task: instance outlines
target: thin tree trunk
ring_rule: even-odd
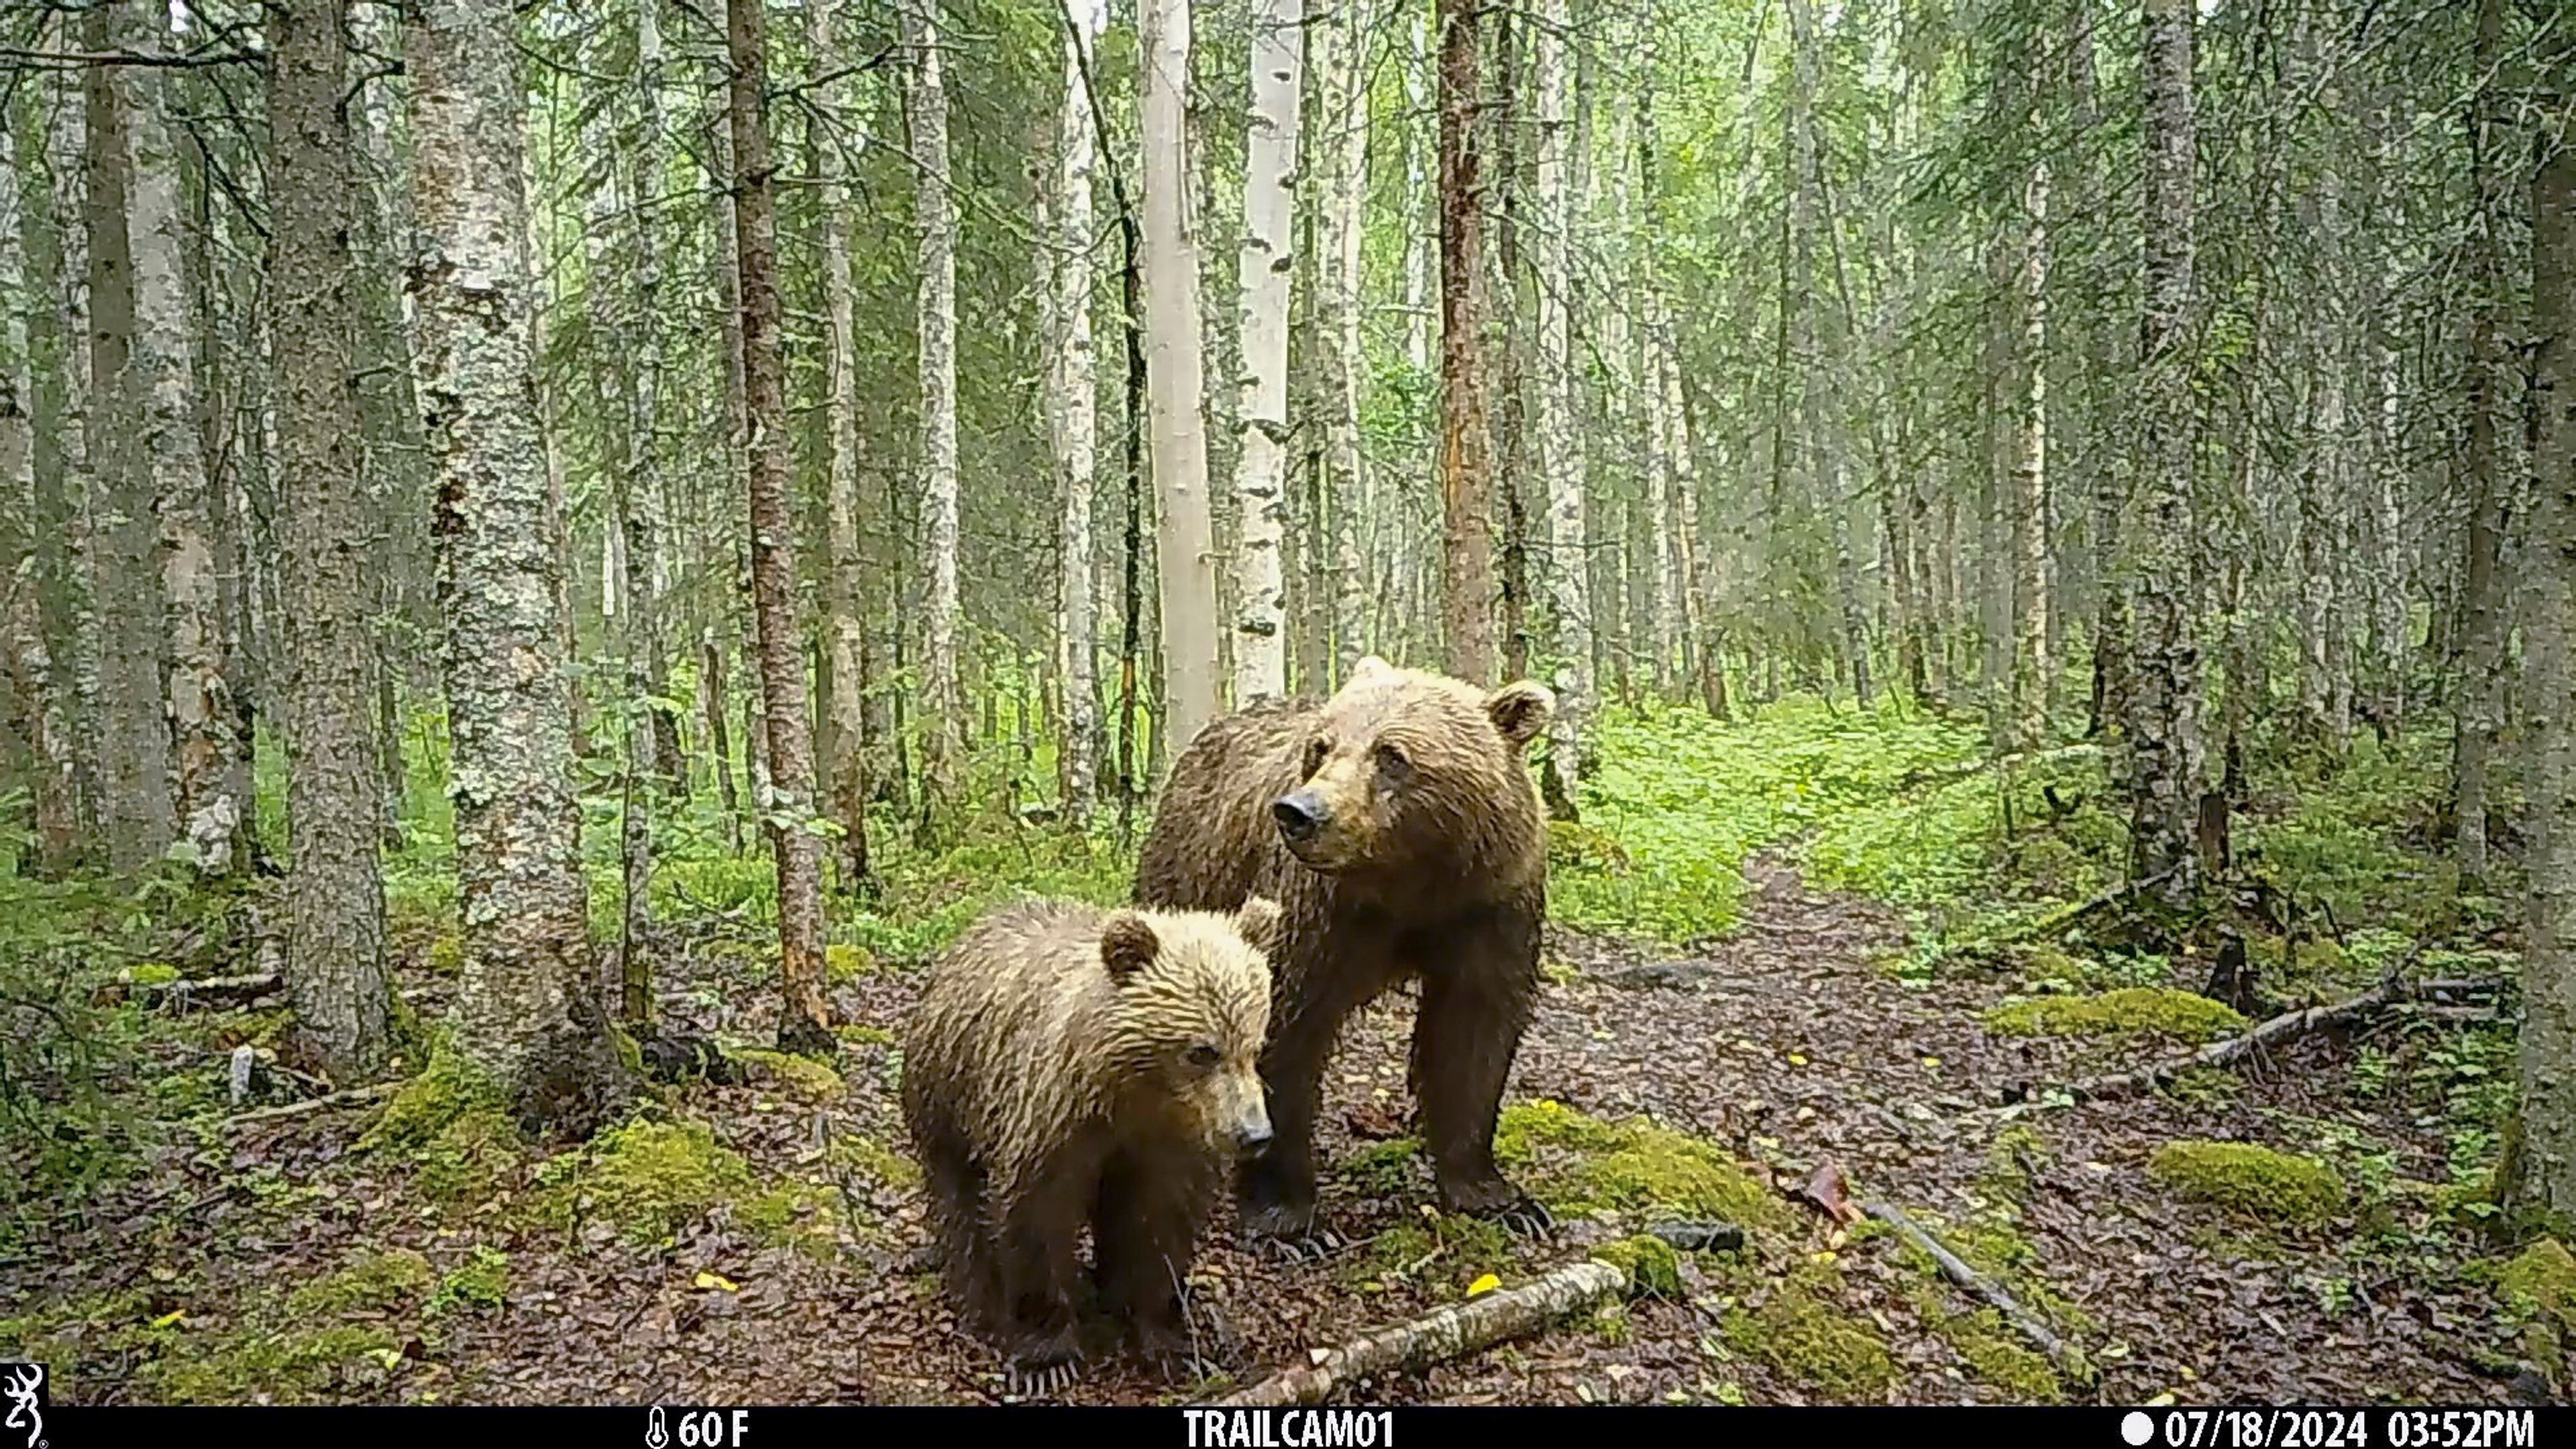
[[[2465,388],[2467,521],[2462,643],[2455,723],[2454,778],[2455,853],[2462,876],[2474,887],[2488,870],[2488,762],[2497,728],[2505,669],[2505,593],[2498,559],[2510,504],[2503,485],[2495,416],[2504,364],[2499,337],[2504,275],[2500,256],[2505,162],[2493,131],[2499,101],[2493,90],[2502,44],[2503,0],[2478,0],[2474,70],[2483,80],[2471,109],[2469,145],[2478,221],[2471,229],[2469,262],[2470,315]]]
[[[1330,107],[1320,118],[1327,161],[1322,187],[1316,308],[1322,351],[1326,471],[1320,493],[1322,527],[1304,540],[1323,564],[1333,680],[1345,677],[1365,651],[1364,571],[1361,526],[1370,509],[1360,439],[1361,380],[1366,367],[1361,330],[1363,299],[1362,246],[1370,117],[1367,42],[1370,31],[1369,0],[1342,0],[1315,32],[1318,42],[1331,33],[1333,65],[1321,85]]]
[[[2018,412],[2014,428],[2016,492],[2013,511],[2014,606],[2012,698],[2013,748],[2026,751],[2040,748],[2048,734],[2048,706],[2056,665],[2050,646],[2049,601],[2048,343],[2051,242],[2049,228],[2050,175],[2047,161],[2034,163],[2026,188],[2026,222],[2016,300],[2022,311],[2022,356],[2017,360]]]
[[[1052,267],[1056,337],[1054,440],[1061,500],[1059,605],[1064,732],[1060,754],[1065,827],[1076,832],[1087,830],[1095,807],[1100,740],[1094,522],[1097,377],[1091,318],[1095,242],[1092,185],[1097,153],[1089,54],[1105,18],[1097,0],[1076,0],[1065,37],[1064,94],[1059,121]]]
[[[2191,552],[2196,537],[2192,480],[2196,430],[2191,382],[2194,223],[2193,0],[2146,0],[2142,26],[2145,96],[2144,156],[2145,296],[2141,334],[2141,472],[2136,540],[2136,634],[2127,743],[2132,816],[2132,880],[2161,882],[2157,894],[2176,907],[2191,901],[2198,889],[2194,833],[2201,776],[2200,679]]]
[[[528,320],[533,312],[522,145],[526,93],[518,75],[513,13],[501,0],[425,0],[407,10],[406,69],[414,83],[416,204],[427,261],[415,269],[422,404],[435,498],[445,662],[465,965],[458,1000],[458,1047],[539,1129],[585,1135],[615,1098],[622,1073],[592,984],[562,621],[567,615],[561,528],[529,399],[534,379]]]
[[[1479,7],[1470,0],[1437,0],[1441,29],[1439,82],[1441,299],[1441,399],[1443,426],[1440,471],[1443,506],[1443,617],[1450,673],[1471,682],[1491,684],[1497,661],[1494,622],[1493,494],[1485,404],[1482,243],[1484,192],[1474,134],[1482,97]]]
[[[859,534],[858,467],[861,444],[857,377],[859,364],[850,252],[852,222],[848,189],[841,180],[839,118],[843,113],[840,83],[827,84],[818,98],[824,119],[836,122],[817,135],[815,165],[819,182],[829,349],[826,499],[828,554],[823,561],[829,689],[825,716],[831,728],[824,770],[837,836],[838,877],[843,891],[860,894],[873,888],[866,815],[868,800],[863,556]],[[833,0],[808,0],[809,36],[818,67],[832,67],[836,55]]]
[[[1185,0],[1147,0],[1140,11],[1143,81],[1140,121],[1143,153],[1143,227],[1145,328],[1149,337],[1150,453],[1161,516],[1157,550],[1168,715],[1158,736],[1165,755],[1174,755],[1221,713],[1214,540],[1207,483],[1197,245],[1184,197],[1189,172],[1185,98],[1189,75],[1191,19]]]
[[[1541,778],[1550,812],[1555,819],[1578,819],[1576,783],[1584,774],[1585,725],[1594,707],[1592,611],[1588,572],[1584,460],[1576,439],[1570,300],[1576,196],[1568,177],[1570,130],[1568,113],[1567,0],[1541,0],[1533,26],[1535,119],[1539,134],[1535,185],[1537,210],[1535,448],[1548,508],[1546,568],[1557,701]]]
[[[929,0],[904,0],[901,11],[903,41],[909,53],[907,113],[916,165],[915,194],[918,276],[917,310],[924,546],[929,569],[924,611],[921,703],[931,727],[924,736],[923,785],[918,834],[925,846],[944,843],[953,831],[964,748],[957,719],[965,703],[958,690],[958,472],[955,291],[957,228],[951,181],[943,44],[937,16]]]
[[[1237,557],[1238,619],[1234,644],[1234,695],[1237,708],[1287,692],[1284,586],[1280,551],[1286,520],[1290,282],[1297,268],[1292,246],[1301,95],[1303,0],[1261,0],[1254,13],[1243,232],[1239,264],[1239,324],[1243,363],[1238,406],[1241,433],[1235,490],[1240,514]]]
[[[760,807],[776,855],[782,958],[782,1017],[777,1039],[781,1050],[825,1054],[837,1049],[823,990],[823,936],[818,835],[809,825],[816,816],[810,714],[796,620],[794,530],[789,504],[791,459],[784,385],[776,221],[776,173],[768,130],[764,0],[728,0],[730,126],[736,170],[735,203],[749,443],[750,558],[770,779]]]
[[[286,889],[288,923],[286,973],[297,1016],[325,1073],[344,1082],[375,1072],[385,1063],[391,990],[384,948],[385,902],[378,857],[381,790],[370,684],[374,666],[367,624],[369,527],[363,495],[347,486],[358,465],[359,410],[353,379],[358,310],[350,237],[353,228],[343,0],[284,0],[267,11],[272,60],[268,183],[274,276],[298,279],[273,297],[284,513],[286,610],[288,811],[293,826]]]
[[[79,596],[71,558],[74,513],[68,445],[69,375],[75,361],[65,334],[62,240],[47,155],[49,86],[26,82],[0,122],[15,140],[12,165],[0,167],[17,181],[17,277],[26,290],[23,390],[17,403],[26,412],[31,574],[28,581],[33,622],[28,655],[37,697],[31,704],[34,808],[39,863],[49,875],[69,870],[86,847],[75,722],[82,717],[77,693]]]

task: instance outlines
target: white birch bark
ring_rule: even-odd
[[[1535,178],[1537,379],[1533,390],[1533,435],[1548,514],[1545,579],[1554,631],[1556,710],[1550,721],[1551,768],[1558,774],[1558,808],[1571,805],[1573,779],[1582,773],[1584,726],[1593,706],[1591,598],[1587,570],[1584,462],[1576,440],[1573,413],[1574,364],[1570,313],[1574,196],[1569,183],[1570,128],[1566,0],[1540,0],[1533,36],[1538,146]]]
[[[1053,239],[1052,434],[1061,500],[1059,599],[1064,728],[1060,766],[1066,824],[1076,830],[1087,827],[1096,799],[1100,724],[1097,676],[1098,584],[1093,519],[1097,419],[1096,358],[1091,320],[1094,215],[1092,187],[1097,154],[1094,103],[1090,89],[1091,49],[1105,18],[1101,0],[1072,0],[1063,57],[1064,82],[1051,209]]]
[[[958,690],[958,462],[955,299],[957,223],[952,195],[943,43],[933,0],[905,0],[902,10],[902,39],[912,54],[907,106],[916,169],[917,295],[923,542],[929,574],[924,606],[921,704],[932,726],[926,736],[922,822],[925,837],[936,840],[950,823],[944,815],[955,807],[956,775],[965,746],[958,722],[964,705]]]
[[[1167,709],[1159,756],[1172,759],[1220,711],[1214,554],[1202,407],[1203,367],[1195,236],[1188,217],[1186,110],[1191,22],[1186,0],[1143,0],[1139,17],[1142,40],[1142,257],[1148,364],[1150,461],[1160,513],[1157,548]]]
[[[1302,91],[1302,0],[1255,0],[1243,231],[1239,262],[1239,327],[1243,355],[1237,412],[1241,431],[1235,488],[1240,514],[1237,554],[1238,617],[1233,651],[1234,703],[1238,708],[1286,693],[1285,596],[1281,549],[1287,514],[1285,491],[1288,429],[1289,311],[1294,274],[1293,229]]]
[[[1346,0],[1328,16],[1318,19],[1315,38],[1324,72],[1318,90],[1328,109],[1315,120],[1323,129],[1323,169],[1315,306],[1322,359],[1326,470],[1319,498],[1325,515],[1302,542],[1319,553],[1327,583],[1328,631],[1335,680],[1347,674],[1364,652],[1363,569],[1359,525],[1367,510],[1359,432],[1361,370],[1362,241],[1369,120],[1366,53],[1368,0]]]

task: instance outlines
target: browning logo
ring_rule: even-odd
[[[46,1449],[43,1410],[48,1407],[47,1376],[43,1365],[27,1363],[0,1364],[0,1397],[5,1397],[7,1412],[5,1418],[0,1418],[0,1428],[24,1433],[23,1441],[6,1449]]]

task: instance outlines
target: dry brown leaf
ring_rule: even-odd
[[[1850,1200],[1847,1181],[1839,1165],[1829,1160],[1819,1165],[1795,1196],[1817,1208],[1838,1223],[1847,1226],[1859,1222],[1863,1216],[1861,1209]]]

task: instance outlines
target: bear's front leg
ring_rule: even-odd
[[[1066,1192],[1059,1182],[1037,1189],[1035,1197],[1017,1204],[1006,1216],[1000,1235],[1000,1274],[1008,1320],[1002,1335],[1006,1356],[1006,1389],[1015,1397],[1058,1393],[1078,1377],[1081,1355],[1074,1291],[1078,1280],[1077,1237],[1082,1198]]]
[[[1120,1324],[1141,1362],[1166,1377],[1193,1370],[1197,1356],[1186,1330],[1184,1284],[1194,1258],[1204,1205],[1215,1182],[1205,1163],[1172,1153],[1128,1152],[1114,1157],[1104,1175],[1092,1218],[1095,1276],[1103,1309]]]
[[[1330,1027],[1309,1015],[1283,1022],[1260,1065],[1274,1137],[1257,1155],[1240,1166],[1237,1183],[1241,1227],[1263,1251],[1295,1261],[1320,1258],[1340,1245],[1334,1236],[1316,1229],[1317,1182],[1313,1140],[1322,1066],[1330,1045]]]
[[[1501,1174],[1491,1151],[1502,1095],[1529,1013],[1529,992],[1521,988],[1518,967],[1495,970],[1511,959],[1470,954],[1425,972],[1412,1049],[1411,1066],[1440,1200],[1447,1210],[1494,1219],[1521,1235],[1543,1234],[1555,1226],[1547,1209]],[[1529,978],[1535,979],[1535,940],[1530,943]]]

